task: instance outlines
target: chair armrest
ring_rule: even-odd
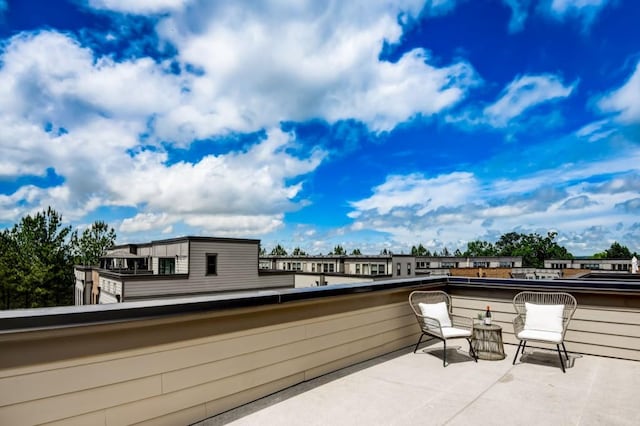
[[[526,317],[522,314],[518,314],[513,320],[514,332],[516,336],[522,331],[524,330],[525,318]]]
[[[461,328],[472,329],[473,327],[473,319],[471,318],[466,317],[453,314],[451,316],[452,321],[452,325],[457,328]]]
[[[421,315],[417,315],[420,319],[422,323],[422,327],[424,331],[442,336],[442,332],[441,325],[438,319]]]

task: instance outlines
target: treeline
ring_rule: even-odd
[[[436,257],[441,256],[468,257],[489,256],[503,256],[522,257],[523,267],[544,268],[544,259],[573,259],[574,257],[567,249],[556,242],[557,232],[549,232],[544,236],[534,233],[527,234],[512,232],[502,235],[495,243],[479,240],[469,242],[465,251],[457,249],[451,253],[445,246],[441,251],[436,250],[431,251],[422,244],[412,246],[410,253],[414,256]],[[634,254],[626,247],[614,241],[609,249],[599,253],[595,253],[593,257],[598,258],[631,258]],[[338,244],[328,255],[362,255],[358,248],[349,252]],[[279,244],[268,253],[273,256],[288,256],[287,250]],[[291,256],[307,256],[306,252],[298,247],[292,251]],[[379,254],[386,255],[393,254],[390,250],[384,249]],[[261,256],[267,255],[267,251],[262,249]]]
[[[104,222],[98,220],[80,234],[69,226],[63,226],[61,215],[49,207],[47,210],[23,217],[20,222],[10,229],[6,229],[0,232],[0,309],[32,308],[57,306],[73,304],[73,296],[75,279],[73,273],[73,264],[96,265],[104,251],[115,244],[116,236],[115,231]]]

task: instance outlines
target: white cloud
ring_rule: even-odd
[[[624,85],[601,98],[597,105],[601,111],[606,112],[616,113],[616,120],[626,124],[640,124],[640,62],[638,62],[633,73]]]
[[[172,11],[175,10],[180,9],[193,2],[192,0],[107,0],[88,0],[88,5],[96,9],[104,9],[123,13],[146,14],[152,14]]]
[[[124,219],[119,227],[119,232],[130,233],[136,233],[136,232],[160,229],[169,225],[172,221],[168,214],[164,213],[157,214],[151,213],[138,213],[133,217]],[[175,221],[174,217],[173,221]]]
[[[639,205],[640,176],[637,172],[637,166],[640,162],[640,151],[634,150],[626,156],[591,164],[572,165],[544,170],[514,179],[485,182],[481,176],[458,172],[431,178],[416,174],[388,176],[384,183],[373,188],[371,197],[351,203],[354,209],[349,215],[353,220],[350,232],[383,232],[395,244],[406,247],[422,242],[440,249],[444,246],[465,248],[464,242],[478,238],[492,241],[501,234],[513,231],[526,233],[533,232],[544,234],[551,229],[560,230],[568,248],[585,255],[583,250],[603,246],[603,241],[590,238],[587,231],[597,223],[610,237],[622,240],[623,232],[629,232]],[[616,177],[602,181],[603,175]]]
[[[561,20],[565,19],[569,16],[575,16],[582,20],[585,27],[589,27],[597,15],[607,4],[611,3],[611,0],[547,0],[542,6],[545,11],[556,18]]]
[[[438,68],[432,65],[422,48],[410,51],[394,63],[379,60],[379,54],[385,41],[392,43],[398,40],[402,32],[396,18],[401,12],[418,13],[421,1],[390,3],[384,2],[368,2],[365,9],[353,2],[299,2],[287,13],[280,13],[283,5],[274,2],[260,7],[248,7],[242,2],[216,3],[196,17],[187,13],[172,15],[158,25],[160,35],[177,47],[180,61],[198,68],[203,75],[194,78],[188,104],[176,109],[159,123],[159,132],[171,138],[196,137],[229,129],[244,131],[270,126],[282,120],[302,121],[313,118],[324,118],[330,122],[352,118],[362,120],[374,131],[388,130],[418,114],[431,115],[450,107],[461,100],[475,80],[472,68],[462,61]],[[184,135],[175,134],[175,129],[184,130]],[[240,20],[243,26],[235,25]]]
[[[500,98],[494,103],[484,109],[484,115],[487,122],[496,127],[504,127],[527,111],[541,104],[557,100],[568,97],[574,90],[575,84],[566,87],[558,76],[547,74],[541,75],[527,75],[518,77],[511,82],[503,91]]]
[[[393,209],[415,208],[417,215],[422,215],[428,211],[447,206],[459,204],[471,197],[477,188],[477,183],[472,174],[464,172],[458,172],[447,175],[443,175],[433,178],[426,178],[422,175],[417,173],[404,176],[393,175],[388,177],[384,183],[373,188],[373,195],[368,198],[350,203],[356,209],[350,213],[351,217],[360,217],[364,211],[372,211],[379,215],[389,214]]]
[[[276,128],[268,131],[265,138],[246,150],[170,164],[168,156],[153,133],[153,120],[188,102],[182,90],[189,82],[164,70],[163,65],[146,58],[117,62],[109,58],[95,58],[93,53],[68,36],[53,32],[42,32],[37,34],[22,34],[10,40],[0,58],[0,126],[0,176],[10,179],[25,175],[42,176],[51,168],[64,182],[49,188],[25,186],[0,199],[0,217],[9,220],[50,205],[64,213],[66,219],[78,219],[100,206],[130,206],[139,209],[139,215],[126,219],[121,226],[123,233],[167,228],[180,221],[207,229],[220,229],[227,233],[235,223],[239,233],[258,233],[271,231],[282,223],[284,213],[298,208],[302,200],[297,199],[303,183],[303,176],[315,170],[326,154],[312,147],[296,157],[289,150],[301,151],[292,135],[286,134]]]
[[[524,26],[526,20],[528,16],[528,9],[532,0],[503,0],[503,3],[507,5],[511,9],[512,13],[509,23],[509,31],[513,33],[522,30]]]

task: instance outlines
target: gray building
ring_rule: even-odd
[[[99,267],[76,266],[76,282],[75,301],[77,305],[89,303],[114,303],[125,301],[208,294],[222,292],[295,287],[293,274],[278,274],[258,270],[259,240],[191,236],[164,240],[153,241],[148,243],[119,245],[108,251],[101,259]]]

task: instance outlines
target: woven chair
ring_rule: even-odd
[[[414,349],[415,354],[424,336],[435,338],[444,341],[444,349],[443,366],[447,367],[446,350],[446,346],[447,340],[459,338],[465,338],[469,344],[469,353],[476,363],[477,357],[472,346],[471,341],[473,323],[472,319],[451,314],[452,310],[451,300],[448,294],[442,291],[414,291],[409,296],[410,305],[416,317],[422,333]]]
[[[568,293],[556,292],[521,292],[514,297],[513,302],[517,315],[513,321],[515,336],[520,341],[513,361],[514,365],[521,350],[524,355],[524,350],[528,341],[556,344],[562,370],[566,372],[563,358],[560,349],[561,345],[568,362],[569,359],[564,342],[564,338],[567,330],[568,324],[575,312],[577,305],[576,299]]]

